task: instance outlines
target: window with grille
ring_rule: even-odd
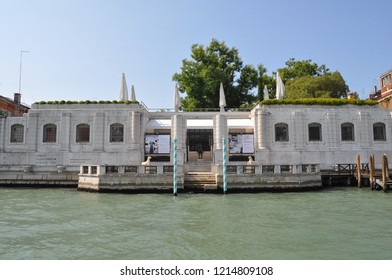
[[[308,125],[309,139],[309,141],[322,141],[322,137],[321,124],[317,123],[312,123]]]
[[[11,126],[11,134],[10,141],[13,143],[23,143],[24,139],[24,126],[20,124],[15,124]]]
[[[385,124],[380,122],[378,123],[373,124],[373,131],[374,141],[385,141],[386,139],[386,135]]]
[[[289,141],[289,136],[288,125],[285,123],[278,123],[276,124],[275,125],[275,141],[278,142],[285,142]]]
[[[123,142],[124,140],[124,128],[123,124],[117,123],[110,125],[110,142]]]
[[[351,123],[344,123],[342,124],[341,125],[341,140],[344,141],[353,141],[355,140],[354,133],[354,125]]]
[[[76,142],[89,142],[90,140],[90,125],[86,124],[80,124],[76,126]]]
[[[50,143],[56,142],[57,132],[57,126],[53,124],[45,124],[43,128],[43,142],[52,142]]]

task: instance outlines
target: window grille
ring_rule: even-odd
[[[354,135],[354,125],[351,123],[343,123],[341,126],[341,140],[344,141],[353,141],[355,140]]]
[[[385,141],[386,139],[385,124],[380,122],[378,123],[373,124],[373,131],[374,141]]]
[[[124,140],[124,125],[123,125],[119,123],[115,123],[110,126],[110,142],[123,142]]]
[[[76,126],[76,142],[89,142],[90,140],[90,125],[86,124],[80,124]]]
[[[322,141],[322,137],[321,124],[317,123],[312,123],[308,125],[309,139],[309,141]]]
[[[275,124],[275,141],[278,142],[285,142],[289,141],[289,134],[288,125],[285,123],[277,123],[279,124]]]
[[[57,126],[53,124],[45,124],[43,128],[43,142],[56,142],[57,130]]]
[[[15,124],[11,126],[11,136],[10,141],[13,143],[23,143],[24,139],[24,126],[20,124]]]

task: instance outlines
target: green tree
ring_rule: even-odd
[[[286,88],[285,98],[289,99],[308,98],[341,98],[347,96],[348,88],[343,78],[340,73],[336,71],[332,73],[328,73],[322,76],[303,76],[295,79],[288,82]]]
[[[346,97],[349,89],[340,73],[337,71],[331,73],[329,69],[323,63],[320,67],[317,63],[313,63],[311,59],[305,60],[295,60],[294,58],[290,58],[286,63],[286,67],[278,70],[286,87],[285,98],[289,99],[308,98],[317,98],[321,97],[328,98],[339,98]]]
[[[279,69],[279,72],[284,82],[305,76],[323,76],[328,73],[330,73],[329,68],[328,70],[324,64],[320,66],[316,63],[312,63],[312,59],[304,60],[296,60],[293,58],[291,58],[285,63],[287,67]]]
[[[252,104],[257,100],[251,91],[257,86],[258,80],[258,73],[254,66],[250,65],[244,65],[236,48],[230,48],[223,42],[213,39],[207,47],[199,44],[193,44],[191,50],[191,59],[184,59],[182,62],[181,72],[173,74],[173,80],[178,82],[180,92],[185,92],[186,96],[182,100],[182,105],[185,111],[194,108],[219,108],[219,93],[220,83],[222,82],[225,91],[226,103],[228,108],[235,108]]]
[[[269,96],[270,99],[275,98],[276,94],[276,81],[273,75],[269,76],[267,73],[267,68],[262,64],[261,63],[258,67],[258,90],[257,97],[259,101],[265,100],[264,99],[264,88],[266,84],[268,90]]]

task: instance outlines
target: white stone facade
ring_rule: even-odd
[[[26,167],[35,172],[78,172],[82,164],[90,164],[102,166],[138,166],[138,174],[144,174],[145,170],[141,163],[146,160],[145,147],[145,134],[170,134],[170,151],[162,161],[156,164],[161,170],[166,165],[172,165],[172,140],[177,136],[177,149],[179,170],[188,170],[182,167],[187,165],[196,152],[190,152],[187,129],[212,129],[211,151],[204,151],[204,161],[209,162],[218,175],[222,161],[222,137],[228,137],[233,130],[238,134],[245,132],[253,136],[253,152],[245,154],[253,156],[256,174],[262,173],[263,167],[272,165],[283,166],[318,165],[321,170],[333,169],[336,164],[355,163],[356,154],[360,154],[363,162],[368,162],[369,155],[376,154],[376,168],[383,153],[392,158],[392,123],[389,111],[375,106],[356,106],[352,105],[334,106],[275,105],[257,107],[249,112],[149,112],[144,106],[132,104],[75,104],[41,105],[35,104],[29,112],[22,117],[10,117],[0,121],[0,170],[7,170],[24,172]],[[228,165],[242,165],[247,163],[232,160]],[[279,169],[287,167],[277,167],[277,173],[281,173]]]

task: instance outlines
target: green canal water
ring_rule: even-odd
[[[348,187],[350,188],[334,188],[316,192],[237,194],[220,195],[212,194],[179,194],[176,198],[170,194],[103,194],[79,192],[74,189],[38,189],[0,188],[0,259],[154,259],[277,259],[322,259],[392,259],[392,194]]]

